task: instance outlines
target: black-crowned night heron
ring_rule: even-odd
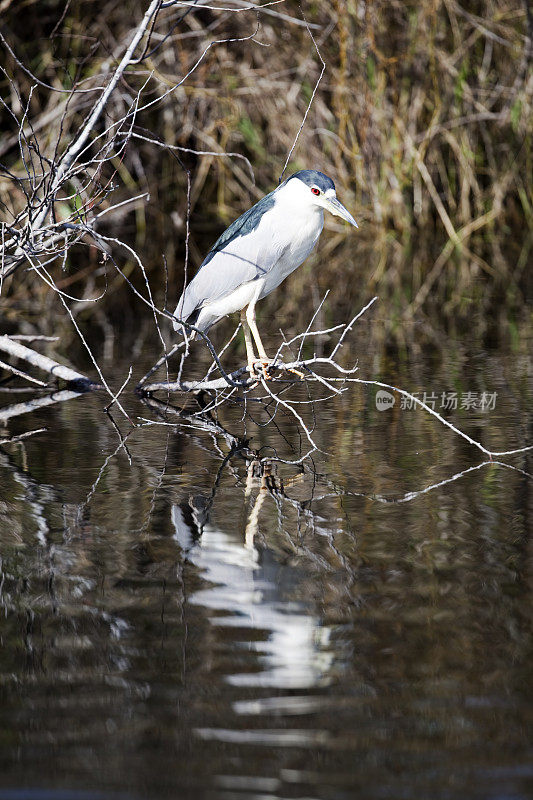
[[[317,242],[324,224],[324,209],[358,227],[356,221],[337,199],[334,182],[323,173],[313,170],[303,170],[294,174],[269,194],[264,197],[229,226],[212,247],[194,278],[184,291],[175,309],[173,325],[176,331],[184,331],[178,320],[186,322],[205,332],[226,315],[240,311],[246,344],[248,367],[253,377],[256,364],[268,365],[271,361],[267,356],[256,325],[255,304],[270,293],[309,256]],[[253,351],[252,334],[257,347],[259,359]]]

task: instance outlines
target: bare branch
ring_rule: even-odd
[[[25,346],[5,335],[0,335],[0,350],[9,354],[15,358],[21,359],[56,378],[64,380],[70,385],[75,384],[77,389],[92,389],[101,386],[93,382],[84,375],[41,354]],[[47,385],[37,382],[41,385]]]

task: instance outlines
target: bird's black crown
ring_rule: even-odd
[[[297,178],[308,186],[316,186],[323,192],[329,189],[335,190],[335,185],[332,179],[323,173],[315,170],[302,170],[293,174],[288,180],[295,178]]]

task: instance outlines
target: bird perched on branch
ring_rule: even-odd
[[[271,362],[266,353],[257,328],[255,310],[256,302],[270,293],[307,258],[317,243],[324,224],[324,209],[357,227],[356,221],[336,197],[334,182],[323,173],[313,170],[303,170],[294,174],[253,206],[229,226],[212,247],[194,278],[184,291],[175,309],[173,324],[176,331],[183,332],[182,320],[205,332],[226,315],[240,311],[246,346],[248,367],[253,378],[257,366],[263,367],[263,375]],[[252,335],[256,343],[259,359],[254,353]]]

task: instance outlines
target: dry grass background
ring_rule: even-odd
[[[373,291],[379,294],[389,334],[405,342],[409,320],[469,327],[474,309],[492,331],[504,323],[520,333],[528,325],[533,235],[532,102],[533,78],[531,69],[533,14],[526,0],[484,0],[460,3],[453,0],[331,0],[302,7],[327,67],[287,170],[315,167],[333,176],[339,196],[361,224],[355,236],[331,219],[317,253],[291,278],[290,291],[276,292],[261,305],[264,316],[279,308],[288,328],[304,324],[327,288],[326,316],[346,315]],[[143,258],[159,303],[164,304],[167,275],[170,308],[183,283],[187,205],[187,169],[191,179],[191,271],[198,266],[210,244],[227,224],[277,182],[321,71],[321,64],[298,3],[289,1],[256,12],[242,1],[160,10],[144,61],[129,68],[95,133],[122,115],[145,81],[144,100],[159,98],[189,70],[212,40],[248,38],[214,45],[186,84],[137,117],[137,132],[149,131],[167,144],[219,154],[176,153],[132,137],[124,154],[105,166],[99,179],[103,189],[90,199],[100,207],[147,190],[151,200],[107,215],[101,229],[130,243]],[[124,0],[36,1],[0,1],[1,32],[17,56],[39,80],[63,90],[82,80],[84,88],[100,85],[121,55],[142,12],[138,2]],[[81,125],[92,95],[65,96],[40,85],[2,48],[2,64],[16,86],[0,76],[2,99],[20,117],[31,93],[28,115],[43,152],[51,156],[59,138],[63,148]],[[82,299],[106,291],[99,303],[72,306],[87,327],[96,324],[104,329],[139,312],[123,278],[101,263],[101,255],[93,247],[75,246],[57,270],[57,285]],[[4,287],[4,322],[50,328],[57,310],[56,297],[30,273],[19,269]],[[24,205],[23,193],[8,175],[23,173],[15,121],[4,108],[2,115],[0,198],[4,221]],[[88,202],[80,185],[65,202],[65,218]],[[123,251],[120,265],[133,282],[142,281]],[[253,166],[253,179],[243,158],[222,156],[229,151],[246,156]]]

